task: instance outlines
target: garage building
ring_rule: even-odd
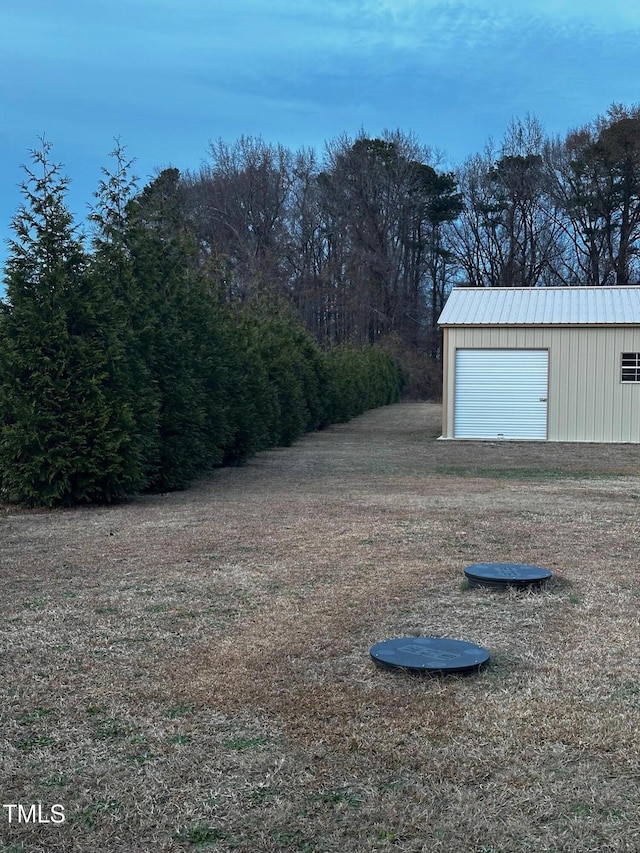
[[[453,288],[438,322],[443,331],[443,438],[640,443],[640,286],[610,286],[602,287],[506,288]]]

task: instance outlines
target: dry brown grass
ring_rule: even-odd
[[[640,685],[637,673],[640,590],[638,559],[640,472],[638,447],[515,443],[438,442],[440,406],[405,403],[369,413],[353,422],[307,437],[294,447],[265,453],[243,468],[222,470],[185,493],[141,499],[124,506],[60,512],[26,512],[0,508],[2,597],[2,803],[63,803],[68,820],[60,827],[9,824],[2,810],[0,851],[139,853],[198,850],[300,853],[366,853],[379,850],[508,853],[523,851],[637,851],[640,847]],[[481,643],[492,652],[490,666],[472,677],[416,679],[374,669],[367,652],[372,643],[388,637],[414,634],[445,635]],[[536,563],[552,569],[555,580],[538,594],[465,589],[463,567],[484,560]]]

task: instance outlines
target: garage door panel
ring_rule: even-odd
[[[547,433],[548,350],[486,350],[460,349],[456,351],[455,408],[455,438],[503,438],[545,440]]]

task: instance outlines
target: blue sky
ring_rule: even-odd
[[[362,128],[371,135],[398,128],[441,152],[449,168],[482,149],[491,136],[498,144],[512,119],[536,116],[548,133],[560,133],[595,119],[614,101],[630,105],[640,102],[640,3],[628,0],[310,0],[61,0],[0,0],[0,264],[5,260],[10,220],[20,202],[21,163],[29,162],[29,153],[43,134],[53,145],[52,154],[72,180],[69,207],[83,220],[116,136],[125,144],[143,184],[160,168],[197,169],[206,158],[209,141],[221,138],[231,143],[245,133],[297,149],[306,145],[322,153],[325,142],[346,133],[352,137]]]

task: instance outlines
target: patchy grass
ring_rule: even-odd
[[[637,446],[437,441],[440,406],[406,404],[386,408],[257,457],[242,469],[223,469],[185,493],[144,498],[118,507],[34,513],[0,506],[0,570],[5,584],[0,606],[3,803],[65,805],[64,825],[17,825],[0,814],[0,849],[54,853],[245,850],[249,853],[368,853],[372,851],[479,853],[640,850],[638,780],[640,769],[640,694],[637,677],[640,451]],[[411,678],[373,668],[368,651],[373,643],[390,636],[444,635],[480,643],[492,652],[489,667],[472,677]],[[471,589],[462,576],[465,565],[491,560],[540,564],[554,571],[554,580],[538,593]]]

